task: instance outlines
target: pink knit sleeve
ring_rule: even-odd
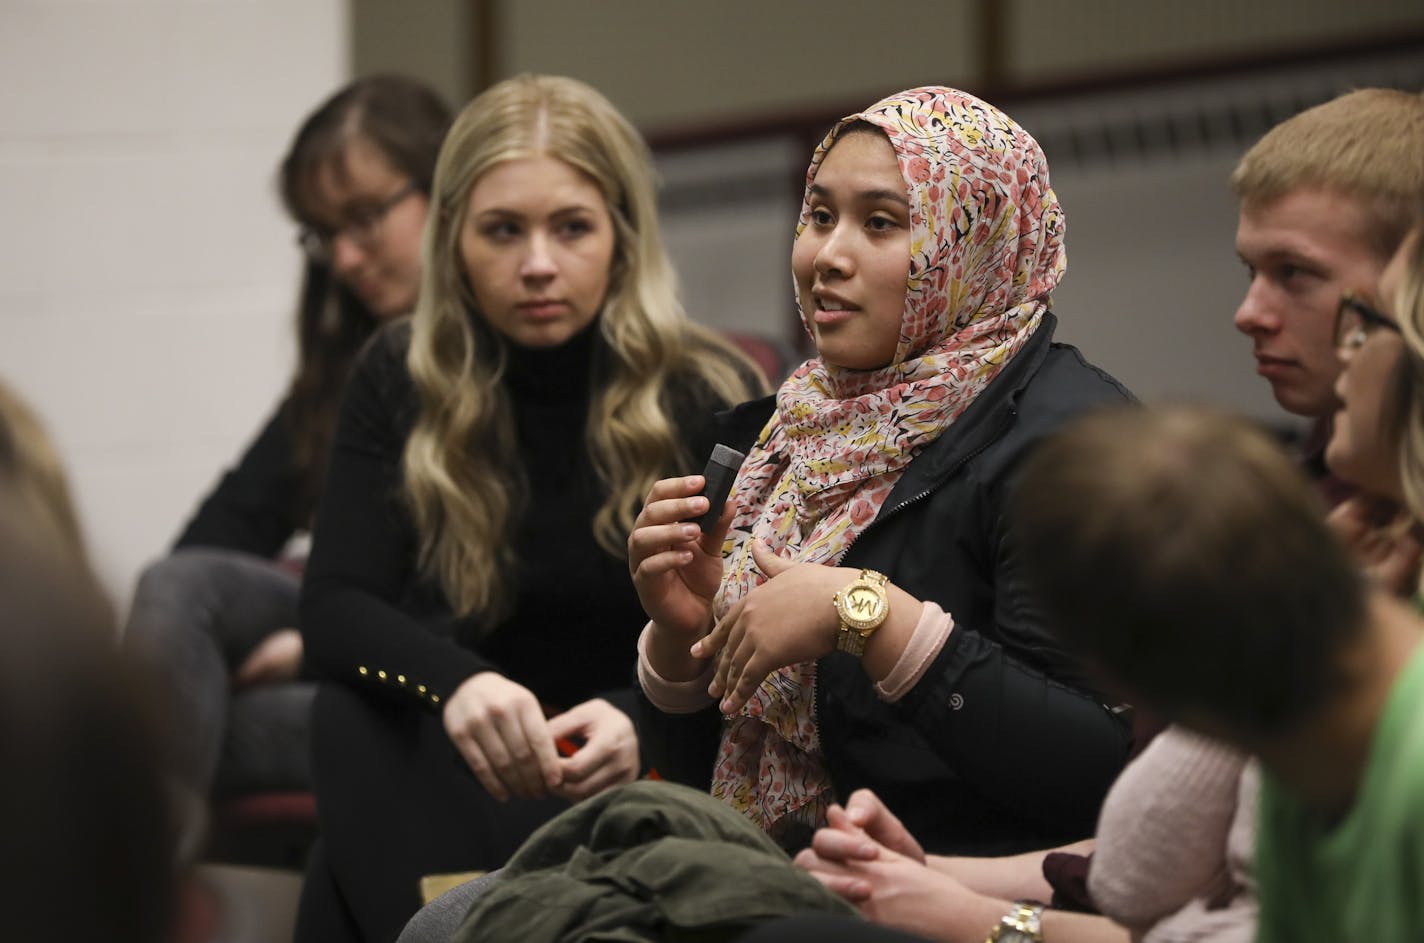
[[[926,600],[914,631],[902,654],[888,675],[875,686],[878,696],[884,700],[892,703],[899,700],[921,680],[930,665],[942,649],[953,627],[952,618],[935,603]]]
[[[1232,881],[1227,858],[1228,837],[1236,812],[1239,782],[1246,758],[1227,746],[1177,727],[1168,727],[1122,772],[1104,800],[1088,882],[1089,892],[1103,913],[1138,933],[1197,898],[1208,899],[1229,894]]]
[[[645,695],[653,706],[664,713],[675,714],[693,713],[706,707],[716,701],[707,691],[715,672],[715,659],[709,659],[702,675],[690,681],[680,682],[668,680],[656,673],[647,656],[646,639],[653,623],[649,622],[640,635],[638,641],[637,677]]]

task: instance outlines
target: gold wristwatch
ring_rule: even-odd
[[[859,577],[834,595],[833,601],[841,622],[836,646],[838,650],[862,657],[867,639],[885,622],[889,614],[889,601],[886,586],[888,576],[873,570],[863,569]]]
[[[1043,943],[1043,936],[1041,926],[1041,916],[1045,908],[1044,904],[1034,901],[1021,900],[1015,902],[1014,909],[1002,917],[999,923],[995,924],[985,943]]]

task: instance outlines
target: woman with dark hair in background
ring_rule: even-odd
[[[436,157],[450,119],[449,109],[436,93],[412,79],[390,75],[361,78],[338,91],[304,121],[281,165],[280,188],[286,210],[301,226],[300,242],[307,258],[297,313],[299,363],[285,397],[236,466],[225,474],[181,533],[173,553],[148,567],[139,581],[128,620],[125,642],[166,678],[173,722],[178,726],[181,775],[198,794],[310,787],[308,733],[313,684],[298,681],[303,656],[296,624],[300,576],[277,561],[291,539],[309,528],[323,484],[340,392],[360,348],[381,323],[411,311],[419,287],[419,249]]]

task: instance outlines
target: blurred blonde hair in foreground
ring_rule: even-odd
[[[57,543],[59,548],[87,570],[88,564],[81,531],[64,468],[56,449],[34,412],[10,386],[0,379],[0,491],[22,507],[32,519],[31,524]]]
[[[12,391],[0,383],[0,771],[0,875],[0,908],[6,940],[98,940],[153,943],[171,938],[177,911],[176,842],[179,824],[169,792],[162,735],[144,683],[117,649],[113,611],[89,569],[60,461],[34,415]]]

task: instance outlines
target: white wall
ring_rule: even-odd
[[[141,564],[166,548],[197,499],[245,444],[273,404],[292,365],[291,313],[298,271],[292,227],[281,214],[273,171],[299,118],[347,75],[347,11],[340,0],[0,0],[0,303],[0,376],[26,396],[46,420],[67,460],[98,568],[112,592],[123,601]]]

